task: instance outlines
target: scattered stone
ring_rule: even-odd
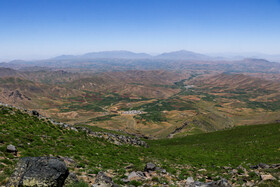
[[[65,181],[69,174],[69,172],[64,162],[57,158],[53,157],[23,157],[25,158],[20,158],[13,173],[8,182],[6,186],[8,187],[15,186],[56,186],[60,187],[63,186]]]
[[[78,132],[78,129],[74,127],[70,127],[71,130]]]
[[[222,179],[220,180],[211,182],[210,185],[210,186],[225,187],[231,187],[231,185],[226,179]]]
[[[164,174],[168,173],[167,172],[166,170],[160,167],[156,167],[155,170],[156,171],[158,171]]]
[[[194,183],[194,181],[193,177],[188,177],[186,181],[186,185],[191,185],[189,184]]]
[[[84,127],[78,127],[80,126],[76,127],[74,127],[78,130],[83,131],[90,135],[91,136],[99,138],[102,138],[112,143],[117,145],[128,144],[136,146],[139,146],[148,147],[148,146],[146,142],[141,140],[137,137],[133,137],[121,135],[105,132],[95,132],[88,128]],[[68,127],[63,127],[66,125],[64,124],[57,124],[64,128],[68,128],[72,126],[70,125],[66,126]]]
[[[144,171],[148,172],[153,171],[155,171],[156,167],[156,165],[150,162],[146,164]]]
[[[203,168],[198,170],[199,172],[206,171],[207,171],[207,170]]]
[[[188,185],[186,186],[188,187],[207,187],[207,184],[203,183],[199,181],[196,181]]]
[[[233,169],[231,167],[225,166],[224,165],[223,169],[228,170]]]
[[[262,163],[257,164],[259,165],[253,165],[249,167],[252,169],[260,169],[258,168],[266,169],[270,168],[270,166],[266,164]]]
[[[10,144],[10,145],[7,146],[6,150],[7,152],[12,153],[16,155],[17,155],[17,151],[18,152],[15,146]]]
[[[134,172],[136,171],[134,171],[130,173],[127,178],[129,182],[130,181],[135,180],[139,180],[145,177],[144,173],[140,171]]]
[[[270,174],[265,174],[267,175],[261,175],[261,180],[275,180],[277,179]]]
[[[194,182],[189,185],[186,186],[193,187],[231,187],[231,185],[226,179],[222,179],[220,180],[211,182],[205,183],[197,181]]]
[[[94,187],[109,187],[116,186],[113,182],[112,178],[108,176],[103,172],[99,172],[97,175],[95,182],[96,183],[91,186]]]
[[[258,166],[263,169],[268,169],[270,166],[266,164],[262,163],[261,162]]]
[[[247,181],[245,185],[249,187],[255,186],[254,185],[254,183],[250,181]]]
[[[37,116],[39,116],[39,112],[35,110],[32,110],[32,115]]]
[[[253,169],[258,169],[258,165],[251,165],[250,168]]]
[[[68,167],[72,164],[75,164],[76,163],[72,158],[60,156],[56,156],[59,158],[65,162],[65,163]]]
[[[80,182],[79,181],[77,177],[74,173],[70,173],[66,179],[64,184],[65,186],[73,184]]]
[[[280,168],[280,164],[272,164],[271,167],[272,168],[276,169]]]
[[[233,174],[237,174],[238,172],[238,170],[236,169],[234,169],[230,172]]]

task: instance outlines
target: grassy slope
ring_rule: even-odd
[[[60,129],[59,127],[52,125],[37,118],[13,109],[0,108],[0,173],[0,184],[4,184],[13,169],[13,165],[17,162],[18,159],[5,151],[7,145],[12,144],[18,147],[20,157],[29,156],[58,155],[71,157],[78,163],[80,172],[94,173],[98,170],[112,169],[121,176],[124,172],[122,168],[132,163],[135,170],[142,170],[146,161],[154,161],[164,166],[169,172],[176,173],[174,165],[182,165],[187,164],[199,167],[210,168],[214,165],[219,166],[225,166],[229,165],[236,166],[240,164],[256,164],[262,162],[269,164],[280,162],[280,144],[280,124],[276,124],[238,127],[230,130],[189,136],[180,138],[156,140],[148,141],[150,148],[135,147],[129,146],[117,146],[97,138],[89,137],[82,133]]]

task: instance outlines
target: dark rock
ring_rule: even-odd
[[[6,186],[8,187],[13,186],[55,186],[59,187],[63,186],[65,181],[69,174],[69,172],[64,162],[63,162],[57,158],[53,157],[26,157],[19,159],[19,160],[13,173],[8,182]]]
[[[39,112],[35,110],[32,110],[32,115],[37,116],[39,116]]]
[[[253,169],[258,169],[259,166],[257,165],[251,165],[250,168]]]
[[[151,171],[155,171],[156,167],[156,165],[150,162],[146,164],[144,171],[148,172]]]
[[[17,155],[17,151],[18,152],[15,146],[10,144],[10,145],[7,146],[6,151],[10,153],[15,153],[13,154]]]

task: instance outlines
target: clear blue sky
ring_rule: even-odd
[[[137,52],[157,53],[182,49],[205,53],[234,52],[259,52],[271,54],[280,54],[280,0],[0,0],[0,59],[29,58],[44,58],[64,54],[80,54],[93,51],[112,50],[129,50]]]

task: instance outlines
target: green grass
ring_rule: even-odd
[[[151,142],[150,143],[153,148],[153,154],[158,157],[162,157],[174,163],[186,164],[209,165],[207,166],[218,165],[222,166],[229,165],[237,166],[243,162],[250,163],[258,163],[262,162],[267,163],[278,163],[280,160],[280,133],[279,135],[280,128],[280,124],[272,124],[268,125],[243,126],[234,128],[233,129],[203,134],[194,135],[181,138],[168,139],[164,139]],[[167,150],[169,151],[162,151]]]
[[[165,168],[170,172],[175,174],[181,168],[175,169],[175,165],[189,165],[206,168],[210,170],[219,170],[216,166],[230,166],[235,167],[241,164],[257,164],[261,162],[269,164],[280,162],[280,124],[259,125],[238,127],[228,130],[204,134],[192,135],[180,138],[155,140],[147,140],[150,147],[148,148],[128,146],[126,145],[118,146],[101,139],[87,136],[85,133],[66,130],[14,109],[2,107],[0,110],[0,155],[3,159],[0,160],[0,170],[2,171],[0,179],[0,184],[4,185],[7,179],[11,175],[14,166],[18,159],[11,154],[6,152],[6,146],[11,143],[19,149],[20,157],[33,156],[46,156],[51,154],[55,156],[59,155],[73,158],[84,171],[94,171],[98,168],[101,170],[111,169],[117,172],[126,166],[132,164],[134,170],[143,170],[145,163],[149,161],[155,162]],[[181,177],[186,177],[188,174],[182,170],[179,174],[181,173]]]
[[[135,119],[144,120],[144,123],[149,122],[160,122],[167,121],[167,119],[163,113],[159,111],[152,111],[144,114],[140,114],[136,116],[134,116]]]

